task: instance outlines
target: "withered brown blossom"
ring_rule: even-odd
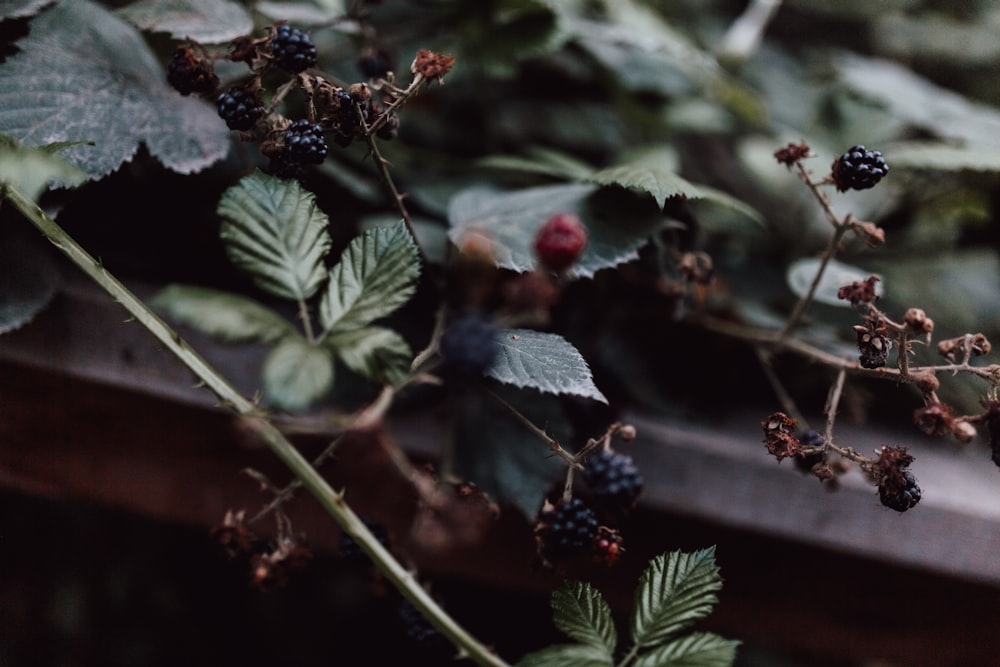
[[[774,155],[778,162],[784,164],[789,168],[804,158],[812,156],[809,146],[804,142],[796,144],[790,142],[787,146],[775,152]]]
[[[872,303],[877,297],[875,285],[880,279],[873,275],[862,281],[855,281],[849,285],[843,286],[838,290],[837,297],[842,300],[848,300],[854,307],[860,303]]]
[[[784,458],[797,456],[802,451],[802,444],[794,435],[799,422],[781,411],[772,414],[760,424],[765,434],[765,444],[769,453],[776,457],[779,462]]]
[[[411,72],[420,75],[426,79],[437,79],[439,83],[443,81],[443,77],[451,70],[455,62],[455,58],[449,55],[436,53],[422,48],[418,52],[411,66]]]

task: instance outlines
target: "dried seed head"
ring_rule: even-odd
[[[420,74],[426,79],[437,79],[439,83],[443,82],[443,77],[454,67],[455,57],[444,54],[438,54],[422,48],[417,54],[411,66],[411,72],[415,74]]]
[[[907,327],[914,333],[920,335],[933,333],[934,325],[933,320],[926,315],[924,310],[917,308],[909,308],[904,315],[904,321]]]
[[[935,402],[916,410],[914,414],[914,422],[923,432],[934,437],[942,437],[952,432],[955,417],[951,408],[947,405],[939,402]]]
[[[862,281],[856,281],[839,289],[837,295],[840,300],[848,300],[854,307],[860,303],[870,303],[877,299],[877,294],[875,284],[880,281],[879,277],[873,275]]]
[[[952,425],[952,436],[958,441],[962,443],[967,443],[972,441],[977,435],[977,429],[970,423],[963,420],[955,420]]]
[[[778,162],[784,164],[790,168],[795,164],[805,158],[813,156],[808,145],[803,142],[797,144],[789,142],[787,146],[775,152],[774,155]]]
[[[765,433],[765,444],[769,453],[776,457],[779,462],[784,458],[798,455],[802,449],[802,444],[794,435],[798,422],[784,413],[776,412],[760,423]]]

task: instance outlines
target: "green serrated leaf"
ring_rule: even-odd
[[[193,327],[225,342],[273,342],[295,332],[293,325],[279,314],[249,298],[234,294],[206,288],[174,284],[167,286],[152,299],[151,305],[160,310],[176,322]]]
[[[351,242],[329,274],[328,285],[320,303],[320,321],[327,332],[352,330],[366,326],[373,321],[388,315],[407,302],[415,291],[420,269],[418,250],[404,223],[400,220],[397,224],[369,229]]]
[[[609,658],[613,655],[617,642],[617,634],[611,614],[610,608],[600,593],[589,584],[575,581],[567,581],[554,591],[551,602],[554,614],[553,619],[556,626],[568,636],[582,643],[603,649]]]
[[[231,0],[140,0],[116,11],[120,16],[142,30],[169,33],[173,38],[181,40],[190,39],[206,44],[219,44],[249,33],[253,30],[253,19],[244,8]]]
[[[500,350],[494,365],[486,372],[488,376],[500,382],[522,388],[532,388],[546,393],[575,395],[607,403],[607,399],[594,384],[589,366],[575,347],[559,335],[523,329],[498,331],[497,338]]]
[[[31,16],[39,12],[47,5],[52,4],[53,0],[4,0],[0,5],[0,19],[10,19],[21,18]]]
[[[972,146],[958,146],[943,144],[934,144],[922,142],[909,142],[887,146],[884,153],[891,158],[891,169],[908,169],[924,171],[955,171],[1000,172],[1000,148],[983,148]]]
[[[872,272],[834,260],[830,260],[812,298],[817,302],[835,306],[850,307],[850,302],[838,298],[839,289],[856,281],[862,281],[874,274]],[[786,282],[793,293],[800,298],[806,295],[822,262],[820,258],[808,257],[793,262],[786,271]],[[881,281],[876,283],[876,293],[881,296],[883,287]]]
[[[90,0],[58,3],[32,20],[30,34],[17,42],[19,52],[0,63],[0,132],[15,136],[25,145],[41,145],[59,141],[92,140],[95,146],[68,149],[65,156],[93,178],[100,178],[119,168],[121,164],[134,156],[141,143],[167,168],[180,173],[195,173],[224,157],[230,148],[229,132],[212,107],[199,99],[181,96],[167,84],[164,69],[139,32],[114,14]]]
[[[632,667],[730,667],[735,661],[737,648],[741,642],[726,639],[712,633],[694,633],[679,638],[638,657]]]
[[[606,186],[619,186],[638,192],[647,193],[653,197],[658,206],[662,209],[668,199],[678,197],[684,199],[702,199],[716,203],[738,211],[758,223],[764,222],[762,216],[750,206],[717,189],[706,186],[693,184],[675,173],[676,153],[671,149],[658,149],[644,151],[633,156],[626,163],[597,171],[584,180]]]
[[[326,393],[332,387],[334,376],[333,360],[330,351],[321,346],[313,345],[297,334],[283,338],[265,359],[263,370],[264,393],[268,401],[276,407],[290,411],[300,411],[307,408]]]
[[[220,232],[229,259],[239,268],[249,274],[257,286],[271,294],[294,300],[307,300],[318,290],[327,276],[323,261],[332,242],[327,231],[328,217],[319,210],[312,194],[301,188],[297,181],[279,179],[256,171],[222,194],[217,213],[224,219]]]
[[[663,224],[662,215],[652,202],[624,193],[628,198],[619,197],[592,184],[562,184],[505,192],[480,186],[464,189],[452,198],[449,208],[450,239],[459,245],[467,233],[478,233],[490,239],[494,258],[499,267],[525,273],[535,268],[533,241],[540,226],[555,213],[576,213],[588,229],[588,243],[582,255],[569,271],[569,275],[577,277],[591,277],[600,269],[610,268],[637,258],[637,251]]]
[[[382,383],[397,384],[407,377],[413,356],[411,349],[404,339],[393,330],[381,327],[365,327],[365,328],[336,332],[324,339],[323,344],[334,351],[338,358],[350,369],[373,382]]]
[[[571,644],[554,646],[526,655],[516,663],[516,667],[613,667],[614,663],[611,657],[604,654],[600,648],[588,645]]]
[[[79,185],[87,179],[86,173],[62,157],[42,148],[12,147],[8,144],[0,147],[0,183],[6,183],[13,186],[30,199],[37,200],[50,185],[71,186]]]
[[[666,642],[676,633],[709,614],[717,600],[715,593],[723,586],[715,560],[715,547],[709,548],[691,553],[677,551],[660,555],[651,562],[640,579],[632,620],[631,631],[633,641],[639,648],[650,648]]]

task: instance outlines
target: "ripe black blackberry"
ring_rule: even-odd
[[[594,539],[598,534],[598,521],[595,513],[578,498],[566,500],[560,498],[554,505],[547,500],[540,513],[535,532],[539,554],[548,564],[555,564],[569,560],[578,555],[593,548]]]
[[[851,189],[862,190],[874,187],[888,172],[889,168],[880,152],[867,150],[863,145],[856,145],[836,159],[832,166],[832,173],[834,182],[838,190],[842,192]]]
[[[900,470],[898,475],[890,476],[879,485],[879,497],[882,505],[899,512],[903,512],[915,506],[921,499],[921,490],[912,472],[908,470]]]
[[[622,513],[631,510],[642,490],[644,481],[631,457],[608,449],[603,449],[589,457],[583,472],[583,477],[593,496],[593,502],[599,509],[614,513]]]
[[[281,24],[275,29],[270,41],[270,52],[276,63],[283,69],[291,73],[296,74],[314,66],[317,60],[317,50],[310,37],[304,32],[286,24]]]
[[[168,64],[167,81],[174,89],[185,96],[195,93],[209,95],[215,92],[219,84],[219,79],[210,60],[198,57],[190,47],[182,46],[176,49]]]
[[[454,319],[445,329],[440,339],[439,350],[442,360],[441,373],[446,379],[459,382],[470,382],[479,379],[491,368],[500,350],[497,338],[497,329],[485,316],[478,314],[467,314]]]
[[[300,119],[293,122],[284,133],[284,155],[289,161],[304,164],[321,164],[327,156],[328,146],[321,127],[311,123],[306,119]]]
[[[362,75],[369,79],[376,79],[386,77],[392,69],[392,59],[386,51],[379,49],[369,49],[360,57],[357,63],[358,68]]]
[[[228,88],[220,93],[216,98],[216,103],[219,115],[226,123],[229,128],[233,130],[245,131],[251,129],[254,125],[264,114],[265,110],[259,99],[253,94],[239,88]]]

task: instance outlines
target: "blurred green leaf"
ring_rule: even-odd
[[[117,10],[118,15],[142,30],[169,33],[174,39],[181,40],[192,39],[200,43],[211,44],[227,42],[237,37],[251,33],[254,27],[251,15],[238,3],[231,0],[140,0]]]
[[[263,372],[264,394],[269,403],[279,408],[290,411],[301,411],[307,408],[332,388],[334,376],[334,367],[331,352],[324,347],[313,345],[297,334],[283,338],[264,360]]]
[[[4,141],[0,145],[0,182],[12,185],[28,198],[37,201],[50,185],[69,186],[79,185],[87,179],[87,174],[56,153],[58,149],[51,147],[28,148],[19,146],[16,140],[10,137],[4,137]]]
[[[894,169],[909,169],[923,171],[963,171],[996,172],[1000,171],[1000,146],[989,148],[970,146],[957,146],[945,144],[920,142],[893,143],[885,148],[884,153],[891,158],[890,167]]]
[[[516,667],[613,667],[614,663],[611,657],[607,655],[599,648],[594,646],[577,644],[551,646],[536,652],[528,654],[516,663]]]
[[[403,338],[393,330],[381,327],[365,327],[362,328],[336,332],[325,338],[323,344],[334,352],[344,365],[368,380],[377,383],[397,384],[407,377],[413,355],[409,346]]]
[[[873,272],[830,259],[813,296],[814,301],[828,305],[850,307],[850,302],[838,298],[837,294],[840,288],[856,281],[862,281],[873,275]],[[786,274],[787,283],[792,292],[800,298],[806,295],[821,265],[821,258],[810,257],[795,261],[788,268]],[[877,294],[881,295],[883,289],[881,281],[875,284]]]
[[[268,308],[249,298],[226,292],[200,287],[174,284],[167,286],[152,299],[151,305],[162,311],[174,321],[197,329],[225,342],[255,342],[266,343],[275,341],[295,332],[293,325],[283,317]]]
[[[6,224],[0,226],[0,335],[15,330],[28,323],[49,304],[55,295],[59,279],[59,272],[49,253],[51,247],[29,232],[26,227]]]
[[[223,193],[217,212],[223,219],[220,234],[230,261],[250,276],[258,287],[274,295],[293,300],[305,300],[312,296],[328,277],[323,262],[331,243],[327,229],[329,222],[325,214],[318,209],[313,195],[302,189],[297,181],[280,179],[256,171]]]

